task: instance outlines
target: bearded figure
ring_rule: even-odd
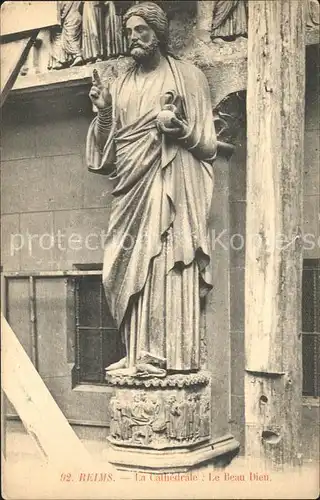
[[[168,54],[168,20],[162,9],[151,1],[134,5],[124,15],[124,23],[133,65],[108,88],[104,86],[95,70],[90,97],[98,112],[90,126],[87,138],[87,163],[90,171],[107,175],[115,183],[108,235],[106,239],[103,273],[104,288],[108,304],[126,348],[126,357],[107,368],[107,374],[139,376],[164,376],[169,372],[187,372],[200,370],[200,301],[212,288],[210,273],[210,243],[208,223],[213,187],[213,166],[217,144],[213,121],[209,87],[205,76],[199,69]]]

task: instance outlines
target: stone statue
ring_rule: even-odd
[[[108,175],[115,183],[108,235],[106,239],[103,278],[106,298],[126,348],[126,357],[106,368],[107,373],[120,376],[163,377],[169,372],[187,372],[200,370],[200,297],[204,297],[212,288],[210,273],[210,239],[207,225],[213,189],[213,169],[211,164],[215,157],[217,144],[208,84],[204,75],[199,69],[168,54],[168,20],[162,9],[156,3],[144,2],[133,6],[125,13],[124,20],[133,65],[109,87],[104,87],[95,69],[90,97],[98,113],[90,125],[87,138],[87,163],[90,171]]]
[[[72,66],[77,66],[83,64],[83,61],[81,47],[82,19],[81,8],[82,10],[84,1],[71,1],[67,0],[58,2],[60,16],[62,29],[60,42],[62,50],[67,54]]]
[[[61,69],[68,66],[72,63],[72,59],[70,55],[69,55],[63,50],[61,41],[62,33],[61,28],[55,28],[50,31],[50,46],[48,66],[48,70],[55,69]]]
[[[91,62],[102,60],[104,51],[103,42],[103,15],[102,6],[99,1],[85,1],[83,5],[82,28],[82,53],[84,61]]]
[[[122,16],[117,14],[115,4],[115,2],[111,1],[104,2],[105,6],[106,13],[105,18],[105,28],[106,50],[106,57],[114,56],[125,52],[126,47],[124,43],[123,35],[122,22]]]
[[[211,39],[221,38],[222,39],[232,40],[239,36],[247,35],[248,16],[247,7],[247,0],[214,0],[212,23]]]

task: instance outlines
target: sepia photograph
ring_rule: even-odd
[[[1,102],[1,467],[2,497],[9,500],[316,499],[320,493],[320,141],[320,0],[230,0],[90,1],[3,1],[0,20]]]

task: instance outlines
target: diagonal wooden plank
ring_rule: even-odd
[[[8,398],[14,406],[28,433],[34,440],[49,464],[60,469],[63,463],[75,466],[84,466],[91,463],[91,457],[69,424],[24,350],[10,326],[1,313],[2,351],[2,387]]]
[[[18,76],[22,66],[23,65],[30,50],[40,30],[36,29],[28,37],[21,39],[1,44],[1,91],[0,102],[1,108],[4,103]]]

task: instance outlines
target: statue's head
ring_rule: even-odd
[[[168,19],[164,11],[156,4],[152,2],[144,2],[140,4],[136,4],[129,9],[124,16],[124,23],[128,40],[129,48],[131,56],[138,62],[142,62],[150,57],[159,49],[164,55],[167,51],[168,39]]]

